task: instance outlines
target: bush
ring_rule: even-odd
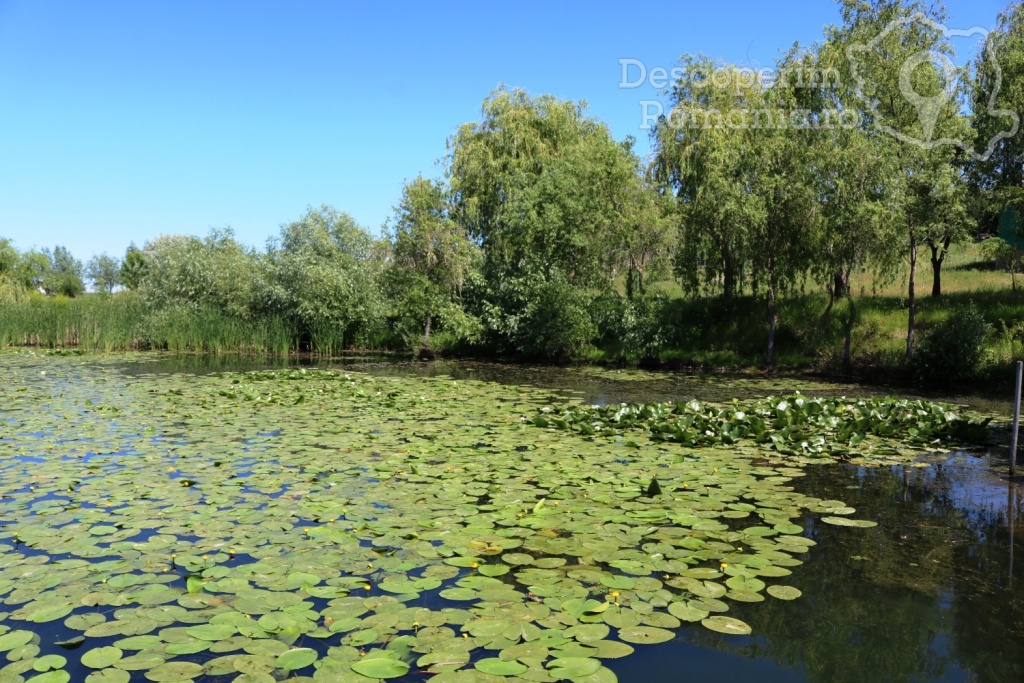
[[[986,340],[991,336],[992,328],[972,303],[965,307],[957,310],[932,330],[920,343],[913,358],[912,368],[917,381],[923,384],[938,385],[971,379],[977,376],[983,364]]]
[[[663,323],[668,300],[664,295],[657,294],[628,299],[613,293],[608,293],[594,300],[591,306],[591,317],[600,334],[597,343],[614,357],[630,360],[647,360],[658,359],[661,351],[666,345],[666,329]]]

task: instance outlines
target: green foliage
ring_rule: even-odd
[[[731,446],[746,440],[766,445],[784,455],[841,459],[875,450],[881,455],[893,454],[887,441],[898,440],[910,446],[923,447],[937,440],[964,442],[985,442],[989,419],[977,423],[963,418],[950,406],[931,402],[889,398],[879,399],[810,398],[797,394],[720,406],[696,401],[668,403],[624,404],[601,406],[575,406],[559,413],[550,407],[541,408],[533,421],[536,426],[570,430],[589,436],[621,437],[637,430],[646,431],[652,441],[680,443],[689,447]]]
[[[147,259],[143,251],[139,249],[132,243],[127,249],[124,257],[121,262],[119,277],[120,284],[129,290],[134,291],[141,287],[148,273],[149,268]]]
[[[236,241],[231,229],[212,230],[206,238],[178,235],[159,237],[145,245],[145,255],[148,271],[144,281],[143,293],[153,310],[161,310],[176,306],[183,306],[193,310],[214,309],[231,316],[244,319],[252,315],[257,305],[256,296],[257,276],[260,266],[257,255]]]
[[[586,311],[590,287],[608,281],[625,260],[634,268],[645,268],[660,248],[661,238],[644,239],[645,245],[631,245],[627,236],[635,225],[648,225],[652,218],[650,191],[643,188],[638,161],[629,144],[616,143],[605,125],[586,115],[584,104],[557,100],[551,96],[533,97],[521,90],[502,88],[484,101],[482,122],[463,125],[449,141],[448,173],[453,194],[453,216],[479,244],[483,253],[484,296],[477,306],[492,344],[504,352],[555,358],[577,355],[590,344],[594,330]]]
[[[1019,115],[1024,109],[1024,5],[1013,3],[999,16],[998,25],[987,37],[992,46],[991,50],[980,50],[973,65],[972,100],[972,125],[976,133],[975,149],[981,154],[988,152],[990,143],[992,153],[988,158],[972,164],[970,168],[972,180],[976,188],[1001,194],[1017,193],[1024,184],[1024,169],[1020,162],[1024,152],[1024,135],[1000,136],[1000,133],[1012,131],[1014,123],[1008,112],[1015,112]],[[1020,196],[1008,196],[1013,200]]]
[[[87,276],[92,281],[96,291],[109,294],[121,283],[121,265],[119,260],[104,253],[100,255],[94,255],[87,264],[86,269]]]
[[[440,183],[419,177],[406,185],[391,228],[391,263],[385,274],[385,283],[394,307],[393,326],[408,346],[431,346],[431,332],[440,329],[449,331],[457,338],[474,339],[480,323],[463,310],[461,296],[462,286],[474,265],[476,254],[466,232],[450,218],[445,187]]]
[[[76,349],[100,351],[130,350],[145,348],[149,345],[144,331],[146,306],[140,297],[126,293],[107,297],[89,295],[72,298],[42,296],[35,293],[0,308],[0,345],[33,346],[55,349]]]
[[[52,251],[44,250],[43,254],[48,260],[48,267],[42,277],[42,287],[49,294],[57,294],[69,297],[74,297],[85,292],[85,286],[83,276],[84,269],[82,263],[74,257],[66,247],[58,245]]]
[[[368,342],[383,324],[385,312],[380,282],[380,263],[373,238],[348,215],[326,206],[316,209],[310,208],[302,219],[283,226],[279,237],[268,244],[265,273],[259,285],[262,305],[272,315],[289,320],[300,345],[315,351],[328,353]]]
[[[583,356],[598,332],[589,314],[591,297],[586,291],[560,280],[546,282],[528,278],[511,278],[499,282],[496,291],[489,292],[488,300],[484,305],[481,317],[490,335],[489,342],[499,351],[531,358],[544,358],[562,360]]]
[[[928,334],[919,346],[913,360],[914,376],[922,383],[936,385],[947,385],[976,378],[984,363],[986,343],[994,330],[972,303],[955,311]]]
[[[669,314],[669,299],[661,294],[649,294],[631,299],[622,297],[614,293],[607,293],[591,302],[591,315],[599,335],[594,344],[610,353],[612,357],[630,360],[657,360],[668,341],[669,329],[665,319]]]

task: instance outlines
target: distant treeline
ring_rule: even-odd
[[[161,236],[117,258],[99,254],[84,266],[65,250],[19,252],[0,240],[0,301],[22,302],[0,315],[0,334],[10,343],[80,344],[117,317],[119,332],[97,346],[331,352],[350,347],[452,349],[496,355],[552,359],[582,357],[597,346],[623,358],[654,358],[686,336],[671,332],[673,304],[649,285],[671,277],[689,302],[719,302],[726,313],[737,298],[758,302],[764,365],[775,367],[786,301],[812,290],[826,294],[821,321],[840,315],[843,365],[851,367],[859,301],[850,277],[869,277],[873,286],[887,284],[907,268],[905,357],[915,353],[918,259],[929,258],[932,296],[942,296],[941,268],[951,247],[981,232],[994,232],[1000,212],[1019,201],[1024,182],[1024,135],[999,136],[1012,122],[1006,111],[1024,112],[1024,66],[1024,9],[1012,4],[972,64],[951,74],[942,60],[918,56],[950,53],[942,5],[901,0],[840,0],[842,25],[826,27],[822,43],[792,50],[777,62],[773,77],[697,55],[681,58],[668,94],[668,108],[652,130],[653,156],[644,161],[581,104],[502,87],[484,100],[480,121],[462,125],[449,140],[443,180],[416,178],[406,184],[393,216],[378,239],[343,212],[323,205],[284,227],[261,251],[245,247],[226,229],[202,237]],[[96,322],[40,332],[34,292],[77,298],[86,278],[111,299]],[[943,93],[955,74],[958,90],[924,112],[907,93]],[[1014,273],[1020,266],[1020,251],[1006,243],[999,261]],[[88,307],[64,304],[69,321]]]

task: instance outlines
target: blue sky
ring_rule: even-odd
[[[608,123],[616,137],[637,136],[640,152],[648,149],[639,103],[659,97],[653,87],[620,88],[622,58],[670,69],[682,53],[697,53],[758,68],[767,66],[795,41],[808,44],[821,37],[823,25],[839,22],[837,6],[828,0],[764,2],[662,2],[640,7],[598,2],[277,2],[0,0],[0,233],[22,249],[65,244],[82,260],[99,252],[121,255],[131,240],[140,244],[162,233],[204,234],[212,227],[232,226],[241,241],[260,248],[281,224],[300,217],[309,205],[329,204],[349,213],[374,233],[390,215],[404,181],[419,174],[440,175],[446,140],[462,122],[477,120],[483,98],[501,83],[590,103],[590,113]],[[1005,3],[988,0],[947,1],[950,28],[992,27]]]

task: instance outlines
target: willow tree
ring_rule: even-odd
[[[336,351],[357,342],[368,342],[381,325],[384,312],[379,280],[380,268],[376,243],[369,233],[348,214],[324,205],[318,208],[310,208],[302,218],[282,226],[279,237],[268,242],[264,275],[259,283],[265,303],[270,312],[288,318],[300,335],[299,346],[322,352]]]
[[[730,65],[716,65],[708,58],[700,55],[683,57],[680,62],[681,76],[670,88],[670,114],[660,120],[652,135],[654,142],[653,177],[676,194],[680,230],[675,272],[688,292],[719,291],[728,300],[738,292],[749,262],[746,230],[755,208],[745,183],[745,164],[749,161],[743,129],[753,122],[745,122],[744,117],[761,108],[761,84],[748,79],[744,72]]]
[[[463,310],[460,298],[462,286],[473,266],[475,250],[465,230],[451,218],[446,189],[441,182],[429,180],[421,176],[404,185],[402,197],[390,226],[391,262],[387,279],[403,316],[419,317],[424,347],[429,348],[432,328],[439,316],[445,326],[461,336],[472,334],[473,320]]]
[[[616,143],[605,124],[587,116],[585,103],[560,100],[550,95],[532,96],[522,90],[502,88],[485,98],[481,121],[462,125],[448,141],[447,171],[453,195],[454,216],[483,250],[482,270],[487,286],[482,314],[497,343],[512,351],[537,355],[570,355],[583,350],[595,333],[587,311],[590,289],[607,281],[606,254],[612,236],[625,218],[630,186],[638,183],[637,161],[628,144]]]
[[[901,185],[903,241],[909,267],[907,286],[908,310],[906,356],[908,361],[913,357],[916,329],[916,278],[920,247],[933,246],[934,267],[940,269],[948,244],[964,232],[967,195],[964,191],[963,152],[955,145],[943,141],[971,141],[970,132],[961,113],[963,91],[957,90],[965,72],[951,64],[952,47],[941,25],[946,15],[941,4],[901,0],[840,0],[842,26],[829,29],[830,39],[846,47],[852,74],[858,78],[859,113],[865,129],[893,144],[897,168],[890,182]]]
[[[673,109],[655,130],[655,174],[674,190],[683,221],[676,269],[688,290],[696,291],[720,284],[724,297],[735,295],[741,277],[748,276],[753,290],[765,303],[767,330],[765,367],[772,370],[776,363],[776,334],[779,323],[779,299],[793,288],[809,269],[812,253],[810,235],[814,232],[817,215],[812,166],[808,155],[812,145],[803,121],[793,115],[798,109],[793,87],[784,81],[766,83],[755,73],[729,65],[716,65],[704,57],[687,57],[682,60],[682,76],[672,89]]]
[[[986,46],[980,50],[973,66],[972,95],[972,124],[976,132],[975,149],[982,158],[972,165],[973,175],[981,189],[996,191],[997,199],[1019,201],[1024,199],[1024,135],[1020,134],[1020,117],[1024,115],[1024,5],[1018,2],[1010,5],[1004,13],[1000,13],[997,27],[989,34]]]

